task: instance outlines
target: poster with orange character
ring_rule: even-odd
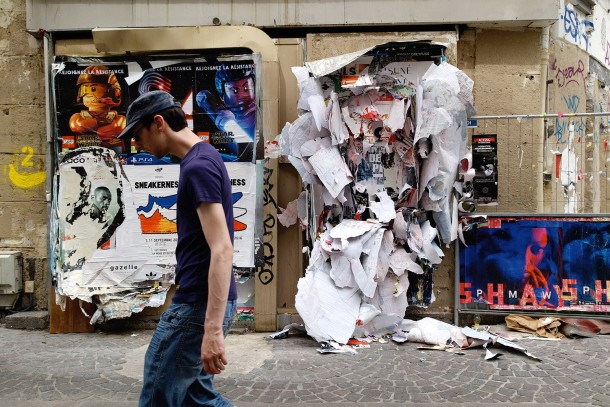
[[[125,91],[126,87],[127,65],[122,63],[109,63],[79,62],[67,59],[60,60],[54,64],[54,88],[55,86],[58,137],[61,144],[61,151],[65,152],[80,147],[100,146],[112,149],[118,154],[125,153],[124,143],[115,137],[125,128],[125,113],[129,102]]]

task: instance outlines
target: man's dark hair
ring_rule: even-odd
[[[104,186],[100,186],[98,187],[94,190],[94,194],[100,191],[109,192],[110,194],[110,189]]]
[[[176,107],[172,107],[167,109],[159,111],[153,115],[145,116],[141,121],[142,125],[146,128],[150,127],[154,120],[154,115],[161,115],[167,123],[172,130],[177,132],[188,126],[186,118],[184,111],[180,108]]]

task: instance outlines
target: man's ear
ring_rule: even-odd
[[[161,132],[166,124],[165,120],[164,119],[161,115],[155,115],[153,119],[153,122],[156,128],[159,132]]]

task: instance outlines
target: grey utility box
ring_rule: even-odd
[[[21,252],[15,251],[2,251],[0,254],[0,308],[13,308],[22,290],[22,276],[23,260]]]

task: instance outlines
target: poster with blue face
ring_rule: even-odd
[[[489,217],[480,223],[472,222],[464,233],[465,244],[460,244],[459,252],[460,274],[460,309],[576,311],[591,313],[610,313],[610,218],[558,217]]]
[[[193,118],[194,131],[205,141],[211,143],[220,153],[224,161],[231,162],[253,162],[256,137],[256,64],[250,55],[248,58],[210,58],[195,62],[195,80]]]

